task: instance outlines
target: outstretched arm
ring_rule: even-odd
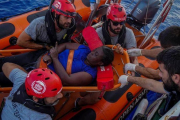
[[[127,51],[129,55],[129,56],[133,57],[138,56],[145,56],[149,57],[156,58],[159,53],[163,50],[162,48],[150,49],[152,50],[143,49],[133,48],[135,49],[131,49],[127,50]]]
[[[67,49],[74,50],[79,49],[77,48],[81,45],[80,44],[76,43],[66,43],[58,45],[57,44],[56,42],[56,48],[58,53],[60,53],[65,50]]]
[[[157,48],[155,49],[148,50],[146,49],[142,49],[141,53],[142,53],[143,56],[148,56],[149,57],[156,58],[159,53],[164,49],[160,48]]]
[[[156,92],[164,94],[168,94],[167,93],[164,88],[163,86],[163,82],[161,82],[151,79],[143,78],[139,77],[135,77],[123,75],[119,78],[119,83],[121,83],[121,87],[125,86],[128,82],[130,82],[138,85],[146,89]]]
[[[159,75],[159,70],[155,70],[151,68],[142,67],[138,65],[130,63],[126,63],[128,64],[125,64],[125,72],[127,75],[127,71],[137,72],[138,73],[146,77],[153,79],[160,80],[161,78]]]
[[[131,82],[140,86],[146,89],[156,92],[164,94],[167,94],[163,86],[163,82],[161,82],[151,79],[143,78],[139,77],[135,77],[129,76],[127,79],[128,82]]]
[[[162,78],[159,76],[159,70],[155,70],[151,68],[142,67],[137,65],[135,68],[135,71],[148,78],[159,80]]]

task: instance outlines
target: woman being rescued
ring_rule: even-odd
[[[58,45],[57,42],[55,46],[55,47],[51,48],[49,54],[44,56],[43,59],[48,65],[48,68],[52,70],[57,73],[57,74],[61,79],[63,85],[74,86],[83,86],[88,85],[95,80],[97,72],[97,66],[102,65],[106,66],[112,62],[114,57],[113,51],[109,48],[105,46],[100,47],[96,49],[91,52],[89,48],[87,46],[78,44],[76,43],[66,43]],[[43,55],[44,55],[44,52],[34,51],[36,52],[31,52],[13,56],[9,57],[0,58],[0,67],[6,62],[12,62],[24,67],[26,69],[29,64],[32,63],[31,66],[34,64],[39,64],[39,60],[36,59]],[[0,68],[0,85],[3,86],[12,86],[11,82],[6,78]],[[72,60],[72,66],[68,67],[69,63],[68,61],[69,53],[74,54]],[[70,70],[70,74],[67,73],[67,69],[71,69]],[[74,49],[74,53],[69,52]]]

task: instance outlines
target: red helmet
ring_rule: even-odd
[[[126,19],[126,12],[123,6],[117,3],[114,3],[110,5],[107,10],[107,19],[109,19],[113,21],[120,22],[127,20]]]
[[[67,0],[55,0],[53,4],[52,5],[52,12],[54,12],[59,15],[63,15],[69,17],[75,17],[77,13],[76,12],[75,6],[69,1]]]
[[[39,98],[52,97],[56,96],[57,94],[61,92],[62,88],[62,84],[60,79],[57,74],[56,74],[52,71],[48,69],[44,68],[39,68],[41,69],[36,69],[29,72],[26,78],[25,82],[25,86],[27,94],[31,96],[35,96]]]

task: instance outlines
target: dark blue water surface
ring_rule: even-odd
[[[155,38],[157,38],[157,37],[161,31],[170,26],[180,26],[180,13],[179,15],[180,9],[180,0],[174,0],[174,2],[170,11],[164,22],[164,23],[161,24],[155,35]],[[121,2],[126,9],[127,13],[130,13],[131,11],[139,0],[134,0],[134,1],[130,7],[128,7],[129,5],[133,0],[120,0],[123,2]],[[161,11],[163,8],[163,6],[161,5],[161,6],[158,11],[152,22],[145,27],[146,29],[146,34],[147,32],[152,25],[152,24],[158,16],[158,15]],[[161,4],[162,4],[164,4],[166,0],[161,0]]]
[[[14,15],[23,13],[31,10],[41,6],[45,6],[49,5],[50,1],[51,0],[0,0],[0,18],[6,17],[8,16],[12,16]]]
[[[44,6],[48,6],[50,2],[50,0],[0,0],[0,18],[11,16],[15,16],[14,15],[23,13],[34,9],[38,7]],[[180,15],[178,14],[180,11],[180,0],[174,0],[174,3],[164,23],[161,24],[160,27],[156,33],[155,35],[156,39],[157,37],[161,31],[170,26],[175,25],[180,26],[180,21],[179,23],[180,17]],[[133,7],[139,0],[134,0],[134,1],[131,6],[126,9],[127,13],[130,13]],[[125,7],[129,5],[133,0],[122,0],[122,3]],[[146,31],[150,28],[152,24],[148,24],[146,28],[147,28]],[[163,0],[161,2],[163,3],[167,0]],[[159,13],[162,8],[163,7],[161,7],[158,12]],[[156,15],[154,18],[155,18],[158,16]]]

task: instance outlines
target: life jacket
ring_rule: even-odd
[[[67,31],[67,32],[62,38],[60,41],[57,41],[56,30],[55,31],[55,26],[53,18],[53,15],[52,15],[50,10],[48,10],[45,16],[45,22],[47,33],[48,36],[51,42],[51,45],[54,46],[55,46],[56,41],[59,43],[57,44],[66,43],[64,42],[69,42],[71,37],[71,36],[75,30],[76,28],[75,21],[73,18],[70,26],[70,27]]]
[[[14,94],[12,100],[12,102],[16,102],[21,104],[32,110],[42,113],[49,114],[53,119],[53,117],[55,114],[55,110],[53,106],[48,106],[44,104],[44,100],[42,99],[39,100],[38,103],[34,102],[32,98],[32,96],[30,96],[26,93],[25,84],[22,84],[19,88]]]
[[[108,25],[109,21],[105,21],[107,22],[104,22],[102,26],[102,30],[103,36],[105,40],[105,45],[112,45],[111,40],[111,38],[108,31]],[[118,42],[124,49],[126,47],[125,42],[126,32],[126,28],[124,24],[118,36]]]

